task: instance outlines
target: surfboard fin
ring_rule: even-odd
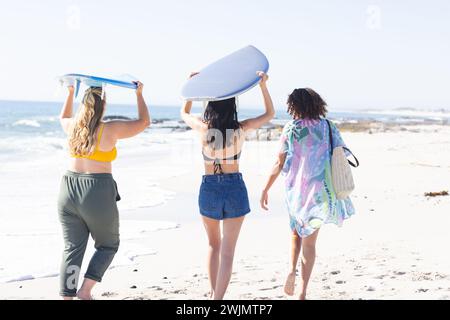
[[[77,94],[78,95],[81,82],[80,80],[76,80],[75,87],[75,98],[77,98]]]

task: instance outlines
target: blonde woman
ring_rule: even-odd
[[[119,217],[116,201],[120,200],[116,184],[112,175],[112,163],[117,155],[116,144],[118,140],[135,136],[141,132],[150,125],[150,118],[147,107],[142,94],[144,84],[137,82],[136,93],[137,97],[138,119],[131,121],[102,121],[106,106],[106,102],[102,93],[102,88],[91,87],[86,90],[81,104],[76,116],[72,117],[74,90],[73,86],[68,86],[68,95],[60,115],[60,121],[65,133],[69,136],[68,142],[71,159],[69,169],[62,178],[58,203],[59,219],[61,223],[65,245],[60,273],[60,295],[68,301],[76,297],[83,300],[92,299],[91,292],[96,283],[100,282],[119,247]],[[80,269],[90,234],[94,240],[96,251],[89,263],[81,288],[77,291]]]

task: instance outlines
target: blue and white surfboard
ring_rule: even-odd
[[[75,85],[75,96],[78,96],[79,88],[81,83],[87,86],[92,87],[103,87],[106,85],[112,85],[126,88],[135,89],[138,87],[134,81],[130,81],[108,78],[100,77],[89,75],[79,74],[73,73],[71,74],[66,74],[60,77],[59,78],[60,82],[66,84]]]

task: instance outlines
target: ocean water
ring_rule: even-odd
[[[58,117],[62,104],[55,102],[6,101],[0,100],[0,138],[8,137],[12,134],[19,136],[25,136],[30,134],[51,135],[61,135],[62,133],[59,127]],[[329,118],[344,121],[375,120],[385,122],[397,122],[401,123],[427,121],[434,121],[446,120],[450,118],[450,111],[423,111],[411,109],[377,110],[362,110],[334,111],[330,108]],[[153,120],[157,120],[158,123],[165,122],[169,125],[179,122],[179,106],[156,106],[150,105],[149,108]],[[135,118],[137,114],[136,106],[130,105],[114,105],[112,104],[107,106],[106,116],[122,116],[130,118]],[[261,113],[263,109],[257,109],[241,107],[239,110],[239,118],[244,119],[257,116]],[[289,120],[290,116],[286,112],[286,107],[277,107],[276,120]],[[201,107],[193,106],[193,113],[201,114]]]
[[[57,103],[25,102],[12,102],[0,101],[0,253],[0,282],[16,281],[57,275],[62,251],[62,238],[56,210],[56,202],[61,176],[67,167],[67,153],[66,138],[59,124],[58,115],[61,104]],[[170,151],[169,146],[188,143],[192,140],[189,132],[169,133],[178,122],[168,120],[166,123],[169,128],[159,128],[119,143],[119,157],[113,166],[120,168],[114,175],[118,182],[122,200],[118,204],[121,215],[121,232],[122,244],[111,267],[132,264],[135,258],[144,255],[157,254],[157,248],[141,245],[151,233],[179,227],[177,222],[154,219],[150,216],[145,220],[134,221],[126,216],[128,212],[164,205],[176,195],[170,190],[166,190],[159,185],[159,181],[166,176],[175,176],[186,173],[188,169],[181,166],[174,168],[168,168],[166,157],[160,156]],[[119,115],[133,118],[137,111],[128,106],[111,106],[106,115]],[[168,110],[161,108],[159,112],[160,119],[174,118],[175,107]],[[93,244],[89,243],[88,257],[93,253]],[[139,185],[136,185],[135,177],[139,177]]]
[[[0,160],[14,159],[29,154],[41,155],[56,149],[61,150],[65,142],[63,133],[59,125],[58,116],[62,103],[47,102],[0,101]],[[438,112],[423,112],[411,110],[383,110],[371,111],[330,111],[329,117],[338,121],[350,121],[373,120],[387,122],[405,123],[412,122],[449,121],[450,113]],[[175,128],[184,126],[179,120],[179,106],[154,106],[150,105],[149,107],[153,121],[155,121],[150,130],[152,132],[169,133]],[[129,118],[135,118],[137,114],[136,107],[129,105],[108,105],[105,116],[121,116]],[[239,111],[239,119],[245,119],[259,115],[263,110],[251,109],[241,107]],[[291,119],[284,107],[277,108],[276,122],[281,122]],[[201,114],[201,107],[193,107],[193,113]]]
[[[61,103],[5,101],[0,101],[0,253],[0,282],[22,280],[57,275],[62,244],[59,224],[57,218],[55,205],[61,176],[66,169],[67,157],[66,138],[60,126],[58,119]],[[161,187],[159,181],[169,175],[175,177],[192,171],[192,164],[179,162],[179,155],[175,152],[180,145],[191,145],[196,148],[194,135],[179,120],[179,106],[153,106],[149,106],[154,123],[152,127],[137,137],[119,142],[119,157],[113,165],[119,169],[114,174],[119,183],[119,191],[123,198],[118,204],[122,216],[121,229],[122,244],[112,266],[133,263],[135,257],[148,254],[158,254],[155,248],[142,247],[141,242],[149,233],[178,227],[177,222],[154,220],[150,215],[146,221],[135,221],[127,219],[127,212],[163,205],[175,197],[174,193]],[[340,121],[351,121],[372,120],[403,123],[413,122],[448,121],[450,114],[442,112],[420,112],[412,110],[385,111],[345,112],[330,112],[330,118]],[[120,116],[135,119],[137,112],[135,106],[125,105],[108,105],[106,116]],[[257,116],[262,110],[248,109],[240,107],[239,119]],[[281,123],[290,119],[283,107],[277,110],[277,122]],[[201,114],[201,106],[193,109],[194,113]],[[139,185],[136,185],[135,177],[139,177]]]

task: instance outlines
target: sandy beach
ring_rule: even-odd
[[[450,190],[450,125],[399,125],[391,130],[370,133],[366,131],[355,132],[343,131],[343,138],[361,162],[361,166],[354,171],[356,189],[352,196],[357,214],[343,224],[342,228],[327,224],[320,231],[317,247],[317,257],[307,299],[450,299],[450,259],[446,247],[450,242],[450,196],[426,197],[424,192]],[[118,146],[120,155],[114,166],[114,173],[122,197],[121,212],[122,241],[117,260],[94,291],[95,299],[207,299],[208,283],[206,272],[206,236],[198,214],[197,199],[200,178],[203,172],[199,143],[193,133],[189,131],[170,134],[177,143],[162,143],[167,136],[139,137],[139,143],[147,143],[149,147],[127,148],[133,141],[124,141]],[[2,184],[0,194],[4,211],[17,211],[17,218],[0,227],[3,252],[0,271],[4,279],[0,284],[0,299],[58,299],[58,280],[56,276],[62,242],[53,203],[65,165],[64,149],[53,161],[34,161],[25,174],[19,165],[10,164],[0,169],[9,185]],[[279,179],[270,194],[269,213],[259,209],[259,194],[279,148],[277,141],[248,141],[244,147],[240,166],[248,186],[252,211],[246,219],[238,242],[232,279],[226,295],[226,299],[292,299],[284,295],[283,288],[289,259],[290,231],[284,201],[283,179]],[[48,222],[43,228],[51,233],[47,249],[35,248],[32,239],[38,239],[32,227],[20,242],[10,240],[15,233],[24,232],[21,213],[37,209],[35,219]],[[15,269],[27,270],[26,255],[40,256],[33,264],[54,267],[51,272],[15,279],[7,265],[14,264]],[[24,185],[28,186],[20,195],[17,190]],[[12,201],[24,197],[28,200],[21,203]],[[40,180],[39,188],[30,188]]]

